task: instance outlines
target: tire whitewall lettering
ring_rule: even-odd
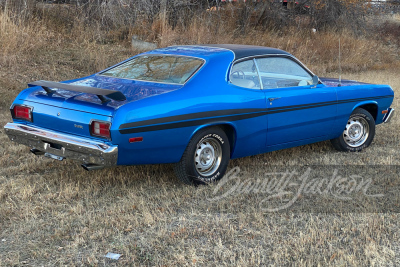
[[[230,157],[230,145],[227,137],[224,131],[218,127],[212,127],[199,130],[192,138],[189,143],[179,163],[175,164],[175,172],[178,178],[183,182],[187,184],[204,184],[216,181],[222,178],[225,173]]]

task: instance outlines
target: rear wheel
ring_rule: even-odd
[[[346,151],[355,152],[360,151],[364,148],[368,147],[371,143],[374,137],[375,133],[375,124],[374,119],[370,113],[365,110],[361,108],[356,108],[353,112],[350,117],[342,134],[342,135],[335,139],[331,140],[332,145],[338,150],[342,151]]]
[[[224,131],[218,127],[214,127],[201,130],[194,135],[190,141],[180,161],[175,166],[175,172],[178,178],[183,182],[187,184],[204,184],[216,181],[222,178],[226,170],[230,157],[230,145],[227,137]]]

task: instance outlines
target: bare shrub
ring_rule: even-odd
[[[378,36],[387,42],[387,44],[400,46],[400,20],[398,21],[394,20],[387,20],[382,24],[378,27],[377,32]]]
[[[37,1],[35,0],[3,0],[1,1],[0,2],[0,7],[7,12],[10,11],[12,12],[12,17],[10,17],[16,21],[25,21],[32,18],[33,17],[34,9],[35,11]]]
[[[365,19],[368,9],[367,4],[366,6],[367,1],[363,0],[350,0],[346,1],[342,0],[330,0],[326,1],[316,0],[310,0],[310,15],[312,23],[315,27],[320,29],[327,28],[332,29],[332,28],[341,30],[346,29],[350,29],[355,32],[365,29]]]
[[[45,26],[40,22],[33,19],[29,25],[22,24],[23,19],[12,18],[6,12],[0,12],[0,48],[1,46],[0,55],[0,64],[8,65],[14,63],[20,55],[28,54],[41,48],[46,46],[46,43],[51,40],[54,42],[54,33],[46,31]]]
[[[343,50],[342,65],[345,70],[355,71],[386,68],[391,65],[398,65],[398,46],[396,37],[397,27],[387,24],[380,33],[391,38],[373,37],[359,34],[357,23],[351,24],[352,19],[363,21],[363,11],[345,11],[350,7],[363,6],[361,0],[348,1],[334,0],[320,2],[313,0],[299,3],[309,6],[306,13],[298,6],[291,9],[270,1],[253,2],[249,1],[223,5],[215,1],[210,2],[193,0],[171,1],[163,0],[164,8],[160,1],[132,0],[121,1],[113,0],[90,1],[76,0],[65,4],[41,4],[37,6],[29,23],[23,23],[23,17],[17,19],[16,14],[8,5],[8,11],[2,13],[0,39],[2,63],[9,65],[22,53],[39,54],[46,50],[46,46],[60,45],[79,51],[79,60],[86,59],[89,64],[78,64],[77,68],[87,73],[97,70],[112,64],[103,52],[94,52],[90,49],[100,50],[99,45],[122,45],[134,54],[142,50],[131,47],[131,40],[134,35],[138,40],[153,43],[160,47],[182,44],[219,43],[240,43],[276,47],[291,52],[309,65],[316,66],[323,72],[335,71],[337,67],[338,39],[342,38]],[[312,33],[311,28],[317,28],[316,34]],[[211,9],[214,4],[219,8]],[[388,40],[393,45],[387,46]]]
[[[88,26],[100,26],[102,30],[114,30],[123,27],[130,28],[152,23],[162,17],[172,28],[179,27],[189,27],[194,18],[198,23],[199,18],[205,18],[205,14],[216,14],[224,20],[228,15],[235,19],[229,21],[221,20],[216,23],[232,23],[240,35],[255,27],[261,27],[265,29],[275,29],[282,30],[289,26],[305,27],[323,29],[332,28],[340,30],[348,28],[355,32],[365,29],[365,17],[370,7],[365,0],[306,0],[290,1],[286,6],[281,2],[268,0],[258,1],[240,1],[228,3],[217,0],[136,0],[59,0],[54,3],[63,3],[59,5],[61,12],[47,12],[47,17],[55,16],[59,22],[67,25],[72,21],[77,20]],[[41,7],[46,6],[51,6],[52,11],[56,9],[56,4],[49,5],[41,0],[0,0],[3,10],[12,10],[12,17],[17,17],[23,21],[36,16],[41,16],[45,8],[37,8],[37,3],[41,3]],[[75,10],[71,15],[70,10]]]

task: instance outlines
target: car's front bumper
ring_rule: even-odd
[[[117,164],[118,156],[118,146],[114,145],[109,145],[103,142],[95,140],[57,132],[49,130],[16,123],[7,123],[4,128],[6,133],[11,140],[28,146],[32,148],[32,152],[38,155],[43,154],[51,158],[55,158],[60,160],[66,158],[74,159],[80,161],[84,164],[91,164],[105,167],[106,166],[113,166]]]
[[[396,109],[392,108],[388,108],[387,111],[387,112],[383,118],[383,122],[385,123],[389,123],[392,117],[393,117],[394,111]]]

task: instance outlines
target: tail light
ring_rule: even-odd
[[[30,107],[18,105],[15,105],[12,110],[12,117],[15,119],[19,119],[28,121],[32,122],[32,108]]]
[[[97,121],[93,120],[90,125],[90,127],[91,135],[109,139],[111,138],[110,131],[111,123],[102,121]]]

